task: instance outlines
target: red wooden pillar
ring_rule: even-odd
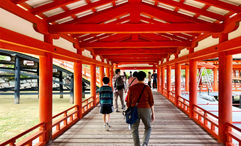
[[[189,67],[190,66],[186,65],[185,70],[185,91],[189,91]]]
[[[214,80],[213,89],[214,91],[218,91],[218,81],[217,70],[219,69],[215,68],[213,70],[214,76]]]
[[[99,79],[100,83],[100,86],[104,86],[103,85],[102,79],[104,78],[104,67],[102,66],[101,65],[99,69],[100,69]]]
[[[163,90],[165,86],[165,69],[162,65],[161,70],[161,92],[163,95]]]
[[[226,144],[227,140],[227,136],[226,133],[228,129],[227,128],[225,125],[225,124],[230,123],[232,123],[232,65],[232,55],[226,55],[225,52],[221,52],[219,55],[219,108],[218,106],[219,110],[219,142]],[[225,34],[220,37],[220,43],[224,41],[228,40],[228,36],[229,35]]]
[[[47,53],[43,56],[39,56],[39,99],[40,123],[42,123],[42,122],[46,124],[45,129],[45,133],[46,131],[45,137],[41,137],[40,140],[41,142],[48,143],[48,141],[50,141],[52,137],[52,85],[53,65],[53,59],[51,54]],[[50,35],[45,35],[44,37],[44,41],[48,43],[52,44],[52,39]]]
[[[160,67],[158,67],[157,70],[157,90],[159,93],[160,89]]]
[[[180,95],[181,97],[181,65],[178,63],[176,63],[175,66],[175,99],[176,97],[175,103],[177,107],[178,104],[178,99]]]
[[[167,97],[169,100],[170,95],[169,97],[170,94],[171,88],[171,67],[169,64],[167,67]]]
[[[110,78],[110,68],[108,66],[106,69],[106,77]]]
[[[91,97],[93,97],[94,101],[94,106],[96,106],[96,66],[97,65],[94,64],[90,65],[90,69],[91,73],[90,71],[91,77],[91,84],[90,82],[91,88]]]
[[[112,86],[113,83],[112,82],[114,74],[113,71],[113,67],[111,67],[110,70],[110,85],[113,89],[113,84]]]
[[[189,68],[190,66],[189,71],[190,76],[189,89],[189,102],[190,102],[189,104],[190,118],[193,118],[194,116],[194,105],[197,105],[197,61],[191,60],[190,59]]]
[[[75,100],[74,98],[75,105],[77,105],[78,109],[78,118],[81,119],[82,117],[82,62],[74,62],[74,96]]]

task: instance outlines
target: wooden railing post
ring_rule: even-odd
[[[168,65],[167,68],[167,78],[166,76],[167,82],[167,98],[170,99],[171,83],[171,66]]]

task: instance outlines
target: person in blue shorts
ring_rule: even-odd
[[[110,80],[109,79],[108,77],[104,77],[103,80],[102,79],[104,85],[101,87],[99,91],[100,95],[99,98],[100,96],[100,113],[103,114],[104,126],[108,132],[111,127],[109,123],[110,121],[110,113],[114,112],[113,111],[113,93],[112,88],[108,85]]]

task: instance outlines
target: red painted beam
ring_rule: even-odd
[[[13,3],[18,4],[28,1],[26,0],[11,0]]]
[[[122,16],[128,13],[129,7],[129,5],[125,4],[117,6],[115,6],[115,7],[104,10],[97,13],[94,13],[77,19],[67,22],[66,24],[78,23],[91,24],[99,24],[117,17]]]
[[[168,64],[172,65],[176,63],[176,62],[183,63],[184,63],[191,59],[200,60],[208,59],[218,57],[218,54],[221,52],[226,52],[226,54],[230,55],[237,54],[241,53],[241,37],[237,37],[237,38],[224,42],[221,43],[217,45],[212,46],[207,48],[190,54],[176,59],[165,63],[162,65],[166,65]]]
[[[168,10],[160,7],[152,6],[151,5],[142,3],[140,7],[141,12],[143,12],[148,13],[148,14],[160,19],[166,21],[170,23],[177,22],[181,23],[186,22],[203,23],[207,22],[193,17],[189,17],[189,16],[183,14],[177,13],[173,11]]]
[[[225,1],[215,0],[195,0],[209,5],[210,5],[223,9],[233,12],[240,13],[241,11],[241,7],[233,5],[229,3],[223,2]]]
[[[81,61],[86,64],[96,64],[100,66],[102,66],[111,67],[108,64],[86,57],[56,46],[31,38],[31,37],[20,34],[4,28],[0,27],[0,48],[4,49],[9,50],[37,55],[43,55],[47,53],[51,53],[52,54],[54,58],[70,61],[74,62],[77,61]]]
[[[140,54],[136,55],[138,54],[134,55],[130,54],[126,54],[124,55],[109,55],[111,56],[107,55],[101,55],[105,58],[112,59],[158,59],[163,57],[165,55],[155,54],[150,54],[152,55],[148,54]]]
[[[63,24],[51,26],[49,26],[49,32],[54,34],[59,33],[66,33],[70,34],[83,33],[191,33],[195,32],[199,33],[204,32],[221,32],[225,29],[223,24],[203,23],[196,24],[190,23],[180,23],[178,24]]]
[[[142,66],[144,67],[117,67],[118,69],[125,70],[151,70],[155,69],[152,67],[146,67]]]
[[[58,14],[47,18],[46,21],[51,22],[53,22],[57,20],[62,19],[69,16],[83,12],[94,8],[99,6],[107,4],[113,2],[113,0],[106,0],[104,1],[100,1],[93,3],[89,3],[88,5],[84,6],[71,10],[67,11],[63,13]]]
[[[161,42],[103,42],[85,43],[80,43],[81,47],[86,48],[155,48],[178,47],[190,47],[191,45],[192,44],[188,42],[170,41],[163,41]]]
[[[50,3],[44,5],[31,9],[31,13],[34,14],[39,14],[44,12],[47,11],[61,7],[65,6],[71,3],[73,3],[78,1],[80,0],[58,0],[54,1]]]
[[[104,55],[126,55],[130,54],[134,55],[141,54],[161,54],[174,53],[176,52],[176,48],[165,48],[157,49],[159,48],[154,49],[148,48],[144,49],[142,48],[138,49],[128,48],[126,49],[96,49],[94,50],[95,54]]]
[[[172,6],[177,7],[181,9],[187,10],[188,11],[193,12],[197,14],[200,14],[205,16],[210,17],[215,19],[224,21],[225,19],[226,18],[222,15],[215,13],[211,12],[201,9],[191,6],[184,4],[180,2],[173,1],[167,0],[157,0],[158,2],[166,4]]]

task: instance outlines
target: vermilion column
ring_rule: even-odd
[[[190,68],[189,72],[190,76],[189,89],[189,102],[190,102],[189,104],[190,118],[193,118],[194,114],[193,108],[194,110],[194,105],[197,105],[197,61],[191,60],[190,59],[189,68],[190,66],[189,70]]]
[[[110,68],[108,66],[106,69],[106,77],[110,78]]]
[[[230,123],[232,123],[232,55],[226,55],[225,52],[221,52],[219,55],[219,108],[218,106],[219,110],[219,142],[226,144],[227,138],[226,132],[228,130],[225,124]],[[220,39],[220,43],[226,40],[228,40],[228,38],[227,34],[223,35],[222,35]]]
[[[82,118],[82,63],[80,62],[74,62],[74,96],[75,100],[74,98],[75,105],[77,105],[78,109],[78,117],[79,119]]]
[[[170,96],[169,92],[171,91],[171,67],[169,64],[167,67],[167,97],[169,100],[169,94]]]
[[[178,99],[180,95],[181,97],[181,65],[178,63],[176,63],[175,66],[175,99],[176,97],[175,103],[177,107],[178,104]]]
[[[161,70],[161,93],[163,93],[163,90],[165,86],[165,69],[162,65]]]
[[[113,67],[111,67],[110,72],[110,86],[113,87],[112,83],[113,75],[114,75],[113,71]]]
[[[94,106],[96,106],[96,65],[90,65],[90,69],[91,73],[90,72],[91,76],[91,84],[90,82],[91,86],[91,97],[95,98],[94,99]]]
[[[218,81],[217,70],[219,69],[215,68],[213,70],[214,76],[214,80],[213,89],[214,91],[218,91]]]
[[[100,83],[100,86],[104,86],[103,85],[102,79],[104,78],[104,67],[102,66],[101,65],[99,69],[100,69],[99,79]]]
[[[159,93],[160,89],[160,67],[158,67],[157,70],[157,90]]]
[[[185,70],[185,91],[189,91],[189,67],[190,66],[186,65]]]
[[[53,64],[53,59],[51,54],[47,53],[43,56],[39,56],[39,99],[40,123],[44,123],[46,124],[45,129],[46,133],[45,137],[41,137],[40,140],[40,141],[45,142],[47,143],[52,137],[52,84]],[[47,35],[44,36],[44,41],[48,43],[52,44],[52,41],[51,36]]]

